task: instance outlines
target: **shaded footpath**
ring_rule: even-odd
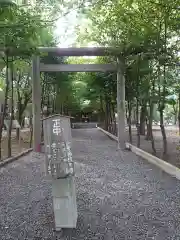
[[[26,240],[64,239],[85,240],[85,239],[92,240],[130,240],[152,239],[161,240],[180,240],[180,190],[179,181],[166,174],[154,166],[139,158],[130,152],[124,152],[124,159],[121,159],[116,147],[116,143],[111,140],[97,129],[79,129],[73,131],[73,156],[74,160],[80,168],[80,172],[76,178],[77,186],[78,221],[76,229],[70,230],[66,230],[61,234],[54,236],[53,229],[54,225],[52,208],[51,189],[51,181],[46,179],[43,172],[44,168],[44,156],[34,157],[31,154],[20,159],[0,169],[0,240]]]

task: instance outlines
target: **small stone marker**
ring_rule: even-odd
[[[52,178],[52,188],[53,202],[55,221],[56,230],[58,231],[62,228],[75,228],[77,220],[77,212],[76,197],[74,175],[74,164],[72,158],[72,154],[71,150],[72,140],[71,132],[70,117],[67,117],[59,115],[55,115],[44,119],[43,120],[44,140],[46,161],[45,166],[46,171],[46,175],[50,175]]]

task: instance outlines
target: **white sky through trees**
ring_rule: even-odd
[[[56,28],[54,32],[56,37],[58,38],[58,47],[70,47],[74,46],[78,47],[79,45],[76,41],[77,36],[76,33],[76,29],[75,31],[76,26],[80,25],[82,26],[86,20],[87,19],[83,19],[83,17],[79,15],[78,14],[76,10],[72,10],[68,15],[59,19],[56,24]],[[98,44],[92,43],[87,43],[87,47],[94,47]]]
[[[77,13],[74,9],[74,11],[72,11],[66,16],[59,19],[56,24],[55,35],[58,39],[59,45],[58,43],[58,47],[68,47],[72,46],[75,42],[76,40],[75,27],[77,24],[78,22]]]

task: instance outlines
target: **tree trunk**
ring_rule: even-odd
[[[105,99],[105,130],[108,131],[109,121],[108,123],[109,118],[108,113],[109,115],[108,110],[108,100],[106,96]]]
[[[151,130],[149,130],[153,127],[151,126],[150,125],[148,121],[147,124],[147,131],[145,139],[145,140],[149,141],[147,140],[151,140]]]
[[[16,130],[16,137],[19,141],[20,135],[20,129],[18,127]]]
[[[132,111],[131,101],[128,101],[128,121],[129,135],[129,140],[132,145],[132,130],[131,125]]]
[[[7,136],[8,134],[8,158],[11,157],[12,153],[11,135],[12,131],[12,124],[14,117],[14,96],[13,91],[14,93],[13,82],[13,63],[11,63],[11,65],[9,69],[9,80],[11,87],[11,101],[10,105],[11,103],[11,109],[10,111],[11,113],[9,125],[9,128],[7,129],[8,133]]]
[[[167,139],[164,124],[164,117],[163,115],[165,107],[165,103],[166,87],[167,83],[166,76],[166,64],[164,61],[163,72],[163,84],[162,82],[163,90],[161,95],[160,92],[160,87],[159,90],[159,95],[162,96],[162,101],[160,97],[160,105],[159,109],[160,117],[160,125],[163,141],[163,155],[166,155],[167,153]],[[165,15],[164,20],[164,41],[165,53],[167,53],[167,19]],[[159,87],[161,83],[160,80],[160,63],[159,65],[158,73],[159,79]]]
[[[177,112],[174,116],[174,125],[177,125]]]
[[[100,124],[102,124],[104,120],[105,116],[105,115],[103,107],[103,98],[101,94],[100,97]]]
[[[109,98],[108,105],[109,119],[109,132],[112,133],[113,133],[113,127],[112,122],[113,124],[112,115],[111,102],[111,101]]]
[[[167,139],[164,125],[164,121],[163,110],[161,109],[159,110],[160,114],[160,125],[163,141],[163,155],[166,155],[167,153]]]
[[[140,145],[140,130],[139,115],[139,88],[140,72],[140,66],[139,68],[140,61],[140,57],[138,54],[137,65],[137,72],[136,87],[136,120],[137,136],[137,146],[139,149]]]
[[[128,107],[126,107],[125,110],[126,122],[128,121]]]
[[[135,125],[136,119],[136,108],[134,106],[132,109],[133,115],[131,121],[133,125]]]
[[[32,116],[30,116],[30,149],[32,147],[33,135],[33,129]]]
[[[150,105],[150,111],[149,115],[147,114],[148,115],[147,118],[147,130],[145,140],[151,140],[152,134],[152,128],[153,116],[153,112],[152,111],[154,110],[151,110],[155,107]],[[152,104],[151,102],[150,104]]]
[[[140,122],[140,135],[146,136],[145,135],[145,131],[146,119],[147,111],[146,107],[146,103],[141,107]]]
[[[173,106],[174,116],[174,125],[178,124],[177,123],[178,117],[178,101],[176,104],[173,104],[172,108]]]
[[[3,110],[0,122],[0,159],[2,159],[1,146],[2,140],[2,136],[4,124],[4,120],[6,115],[7,103],[8,99],[9,83],[9,72],[8,74],[9,68],[9,63],[8,54],[6,57],[6,81],[5,96],[3,106]]]
[[[150,103],[150,107],[149,122],[148,126],[149,136],[150,141],[151,139],[151,144],[154,155],[156,155],[156,151],[154,139],[152,125],[153,118],[154,104],[152,103]]]
[[[107,129],[110,133],[110,113],[109,104],[109,100],[107,97],[106,109],[107,123]]]
[[[140,145],[140,131],[139,116],[139,101],[137,97],[136,102],[136,121],[137,135],[137,146],[139,149]]]
[[[22,115],[20,114],[18,114],[18,121],[21,127],[22,127]],[[16,130],[16,137],[19,141],[20,135],[20,130],[18,127]]]
[[[163,90],[161,93],[160,80],[159,78],[159,96],[161,96],[160,100],[159,101],[159,106],[160,120],[160,124],[161,132],[163,140],[163,155],[166,155],[167,153],[167,141],[165,129],[164,124],[164,116],[165,102],[166,86],[166,78],[165,74],[166,68],[164,64],[164,73],[163,71],[164,77],[163,86]]]

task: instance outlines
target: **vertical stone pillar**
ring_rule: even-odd
[[[45,167],[46,171],[46,175],[52,177],[52,190],[53,204],[55,223],[55,227],[56,231],[60,231],[63,228],[76,228],[77,218],[76,190],[75,187],[75,178],[74,176],[75,172],[74,163],[72,159],[72,154],[71,150],[72,142],[70,119],[69,117],[64,117],[60,115],[55,115],[50,117],[44,118],[44,122],[43,126],[44,130],[44,141],[46,161],[46,165]]]
[[[120,59],[118,57],[117,62],[117,111],[118,133],[118,148],[120,149],[124,149],[125,147],[125,135],[126,131],[125,126],[125,79],[123,75],[122,67],[120,63]]]
[[[36,152],[40,152],[41,150],[41,132],[42,128],[41,123],[41,92],[40,73],[40,61],[39,56],[33,56],[32,63],[32,103],[33,121],[33,150]]]

